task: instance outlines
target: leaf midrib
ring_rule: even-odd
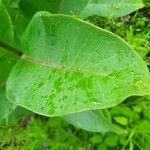
[[[82,70],[77,68],[73,68],[57,64],[51,63],[44,61],[43,61],[39,59],[34,58],[26,55],[17,49],[1,41],[0,42],[0,47],[5,49],[6,50],[10,51],[16,54],[17,55],[19,55],[19,57],[29,62],[35,63],[38,64],[45,66],[51,67],[54,68],[61,70],[65,70],[65,71],[78,73],[82,74],[86,74],[92,76],[101,77],[99,76],[106,78],[111,78],[116,79],[122,82],[126,82],[124,83],[129,84],[132,86],[140,88],[135,84],[130,82],[131,81],[124,80],[120,78],[115,78],[117,77],[113,75],[113,72],[112,72],[108,74],[102,74],[94,71],[88,70]],[[148,90],[148,86],[143,86],[146,87]],[[118,69],[117,71],[119,71]],[[1,83],[0,85],[1,87]]]
[[[103,74],[89,70],[83,70],[75,68],[73,68],[57,64],[51,63],[44,61],[42,61],[42,60],[31,57],[24,54],[23,54],[21,58],[27,61],[28,62],[30,62],[41,65],[53,68],[60,70],[62,70],[70,72],[78,73],[82,74],[86,74],[92,76],[107,78],[117,79],[118,80],[122,82],[125,82],[125,84],[130,84],[132,86],[140,88],[135,84],[130,82],[131,81],[124,80],[120,78],[115,76],[114,74],[113,76],[113,72],[112,72],[108,74]],[[143,86],[147,88],[147,86],[144,86],[143,84]]]
[[[45,62],[47,61],[42,61],[42,60],[27,56],[28,55],[23,54],[21,58],[30,62],[31,62],[45,66],[55,68],[60,70],[64,70],[70,72],[81,73],[85,73],[96,76],[102,76],[106,77],[108,75],[106,74],[101,74],[93,71],[83,70],[77,68],[73,68],[68,66],[69,67],[62,65],[53,63]]]

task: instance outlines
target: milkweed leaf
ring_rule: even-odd
[[[40,114],[48,116],[61,116],[72,113],[105,108],[116,106],[128,97],[134,95],[145,95],[150,94],[150,79],[149,72],[141,57],[124,41],[119,37],[107,31],[85,22],[76,18],[64,15],[52,15],[46,12],[40,12],[34,16],[23,36],[22,41],[23,53],[25,54],[12,70],[7,81],[7,97],[14,103]]]

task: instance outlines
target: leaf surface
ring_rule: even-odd
[[[60,116],[72,113],[105,108],[116,106],[128,97],[132,95],[145,95],[150,94],[150,78],[148,69],[141,58],[128,44],[119,37],[109,32],[78,19],[64,15],[52,15],[46,12],[40,12],[34,16],[23,36],[22,41],[22,46],[25,54],[22,60],[19,61],[11,71],[7,84],[7,97],[13,102],[34,112],[48,116]]]
[[[9,103],[11,102],[7,100],[9,99],[7,99],[5,94],[6,94],[5,88],[0,87],[0,122],[4,119],[8,117],[9,114],[15,109],[15,105],[13,103]]]
[[[41,11],[48,11],[51,13],[66,14],[79,16],[85,18],[94,15],[96,15],[108,17],[118,17],[126,15],[140,8],[144,7],[142,0],[93,0],[41,0],[20,0],[19,5],[19,10],[16,17],[15,24],[15,32],[17,36],[17,40],[19,41],[20,37],[24,31],[28,24],[30,20],[36,12]],[[13,5],[10,3],[11,8]]]
[[[0,125],[3,126],[7,126],[5,125],[10,126],[18,124],[18,120],[19,122],[22,118],[24,121],[24,119],[29,117],[33,115],[34,114],[30,111],[21,107],[15,107],[11,113],[1,120],[0,121]]]
[[[7,43],[11,44],[9,45],[13,44],[14,35],[13,30],[13,28],[10,17],[9,16],[7,11],[2,3],[2,1],[0,0],[0,22],[1,20],[0,27],[0,41]],[[1,44],[0,46],[0,85],[4,83],[6,80],[10,70],[17,60],[17,57],[13,54],[1,48]]]
[[[21,0],[20,3],[20,8],[23,13],[24,14],[29,17],[33,16],[37,11],[45,10],[50,12],[53,13],[59,13],[77,15],[83,17],[88,17],[94,15],[104,16],[109,17],[118,17],[126,15],[143,7],[144,7],[143,1],[141,0],[42,0],[44,1],[38,0]]]
[[[24,15],[29,18],[31,18],[36,12],[41,11],[48,11],[52,13],[56,13],[58,8],[59,8],[59,6],[61,2],[61,0],[41,0],[43,1],[39,0],[21,0],[19,4],[20,9],[23,15]]]
[[[121,129],[117,128],[111,121],[109,117],[106,115],[105,114],[107,110],[98,110],[94,111],[89,111],[78,113],[68,115],[63,118],[73,125],[77,127],[88,131],[95,132],[113,132],[120,133],[122,132]]]
[[[124,16],[143,7],[144,7],[143,1],[141,0],[89,0],[89,2],[86,6],[82,11],[80,15],[83,17],[87,17],[89,16],[96,15],[108,17],[119,17]]]
[[[2,1],[7,9],[10,16],[13,24],[14,24],[16,17],[16,15],[19,10],[19,6],[18,5],[20,0],[2,0]]]
[[[0,22],[1,20],[0,27],[0,40],[4,41],[11,44],[13,40],[14,37],[13,28],[10,17],[8,14],[8,13],[1,0],[0,1]]]
[[[0,121],[5,118],[14,110],[15,106],[6,98],[6,94],[5,83],[9,73],[11,69],[16,62],[18,58],[13,54],[1,48],[1,42],[0,45]],[[13,32],[13,28],[10,17],[8,14],[8,13],[1,0],[0,1],[0,36],[0,41],[3,42],[11,44],[13,44],[14,33]]]

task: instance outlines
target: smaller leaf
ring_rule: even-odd
[[[149,120],[142,120],[141,122],[140,120],[136,127],[139,132],[143,133],[150,134],[150,124]]]
[[[94,144],[97,144],[102,142],[103,140],[103,136],[100,134],[95,134],[88,140]]]
[[[108,17],[118,17],[126,15],[143,7],[144,7],[142,0],[42,0],[44,1],[38,0],[21,0],[19,4],[20,10],[22,11],[23,15],[27,16],[31,18],[36,12],[41,11],[48,11],[52,13],[65,14],[73,15],[77,15],[85,18],[94,15],[96,15]]]
[[[89,111],[78,113],[71,114],[64,117],[65,121],[66,120],[73,125],[77,127],[88,131],[95,132],[109,132],[107,131],[116,132],[121,132],[121,129],[120,129],[111,123],[110,117],[109,119],[108,117],[104,115],[104,111],[102,110],[97,110],[95,111]]]
[[[99,145],[97,150],[107,150],[107,147],[105,143],[103,143]]]
[[[137,105],[132,107],[134,111],[134,112],[139,113],[143,110],[142,109],[140,105]]]
[[[43,1],[39,0],[21,0],[19,4],[19,7],[23,15],[24,15],[29,18],[33,18],[32,17],[36,12],[41,11],[45,11],[43,10],[48,11],[54,13],[57,11],[57,8],[60,4],[60,0],[41,0]]]
[[[128,124],[128,119],[126,117],[118,116],[113,118],[115,119],[114,120],[118,123],[122,125],[127,126]]]
[[[18,4],[20,0],[2,0],[7,9],[9,14],[11,18],[13,23],[15,22],[17,12],[19,11],[19,7]]]
[[[105,138],[105,142],[108,146],[112,147],[117,145],[118,144],[119,136],[117,135],[111,134],[113,135],[109,135]]]
[[[5,88],[0,88],[0,122],[5,118],[7,118],[10,113],[15,109],[15,105],[8,101],[8,99],[7,99],[5,94],[6,92],[5,93]]]
[[[118,107],[113,107],[111,110],[111,115],[114,116],[121,116],[119,115],[124,116],[128,118],[133,119],[135,119],[133,118],[137,119],[140,117],[136,114],[138,113],[136,113],[129,108],[130,107],[124,106],[116,106]]]
[[[7,118],[3,119],[1,124],[4,125],[8,125],[9,126],[14,125],[21,119],[25,117],[30,116],[33,114],[32,112],[26,109],[21,107],[17,107]]]
[[[142,1],[143,0],[89,0],[89,2],[86,6],[81,13],[81,16],[86,17],[94,15],[96,15],[108,17],[119,17],[124,16],[143,7],[144,7],[144,5]]]
[[[0,27],[0,40],[8,43],[13,43],[14,34],[13,32],[13,28],[10,17],[7,11],[7,10],[3,4],[1,0],[0,1],[0,22],[1,20]]]

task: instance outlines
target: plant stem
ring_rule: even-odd
[[[0,47],[5,49],[6,50],[14,53],[19,56],[23,55],[22,54],[22,52],[21,52],[15,48],[11,46],[6,43],[5,43],[0,40]]]
[[[135,134],[135,130],[132,130],[129,136],[129,137],[121,150],[125,150],[126,147],[134,135]]]

